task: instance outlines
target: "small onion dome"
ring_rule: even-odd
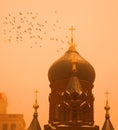
[[[81,80],[83,80],[93,83],[95,79],[95,73],[94,69],[90,63],[88,62],[82,57],[80,55],[76,50],[75,47],[75,43],[74,45],[73,40],[71,40],[71,44],[68,50],[62,57],[52,64],[50,68],[49,67],[48,75],[49,81],[52,82],[56,80],[61,80],[66,79],[71,77],[73,72],[72,69],[74,63],[76,66],[76,70],[75,75]]]

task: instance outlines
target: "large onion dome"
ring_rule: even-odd
[[[53,63],[49,69],[48,74],[49,81],[52,82],[56,80],[61,80],[66,79],[71,77],[73,72],[72,71],[73,61],[76,65],[76,71],[75,73],[77,77],[81,80],[83,80],[93,83],[95,78],[95,73],[94,69],[91,64],[87,61],[81,56],[80,55],[76,50],[75,48],[75,44],[73,42],[73,38],[72,36],[70,46],[67,52],[65,52],[65,54],[55,62]]]

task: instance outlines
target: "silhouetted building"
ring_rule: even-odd
[[[71,28],[72,34],[70,45],[69,49],[67,51],[62,57],[52,64],[53,65],[49,68],[48,75],[48,76],[50,83],[51,92],[49,96],[49,119],[48,124],[44,126],[45,130],[93,130],[99,130],[99,127],[96,125],[94,125],[94,98],[92,92],[92,90],[94,86],[93,84],[95,79],[95,73],[94,69],[91,64],[82,57],[76,50],[75,45],[73,39],[73,28]]]
[[[0,130],[25,130],[25,122],[22,114],[7,114],[7,98],[5,94],[4,93],[0,93]]]

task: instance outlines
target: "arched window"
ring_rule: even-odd
[[[2,126],[3,130],[8,130],[8,124],[3,124]]]
[[[16,124],[11,124],[11,130],[16,130]]]
[[[72,105],[72,119],[73,121],[77,121],[78,119],[78,108],[77,110],[78,106],[76,105]]]
[[[60,115],[61,121],[66,121],[67,119],[67,113],[69,105],[68,103],[64,102],[62,103],[61,103],[59,107],[60,111]]]

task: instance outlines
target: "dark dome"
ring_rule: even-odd
[[[53,65],[49,68],[48,75],[49,81],[51,82],[56,80],[60,80],[70,78],[72,75],[72,68],[73,62],[71,61],[75,61],[76,65],[76,76],[81,80],[85,80],[90,82],[93,83],[95,79],[95,72],[93,67],[92,66],[92,65],[79,55],[79,54],[75,49],[75,47],[73,50],[73,47],[70,47],[69,49],[62,57],[52,64]]]

